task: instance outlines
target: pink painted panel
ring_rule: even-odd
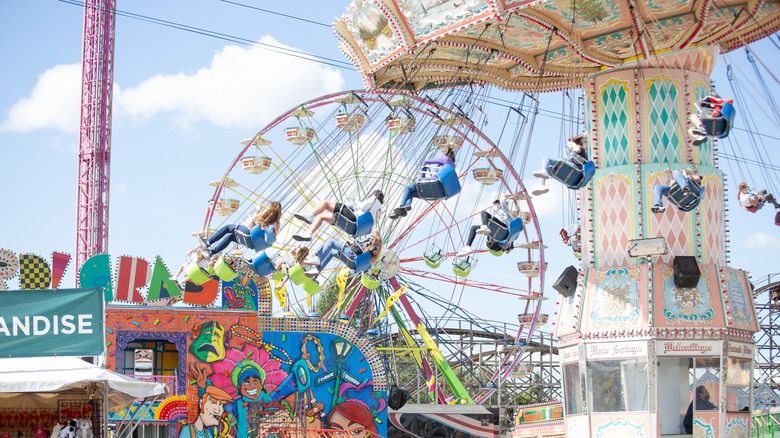
[[[720,288],[720,281],[716,265],[699,264],[701,277],[697,287],[689,289],[679,289],[674,284],[672,264],[654,263],[653,268],[653,327],[689,327],[698,329],[711,328],[721,328],[726,326],[724,318]]]
[[[647,265],[636,265],[627,267],[594,269],[588,269],[587,290],[588,299],[584,301],[582,320],[582,331],[621,330],[639,329],[648,326],[648,303],[647,292],[648,286]]]
[[[610,173],[605,175],[596,182],[596,200],[594,204],[596,209],[596,231],[594,244],[598,255],[598,266],[618,266],[627,265],[631,262],[626,251],[628,241],[633,237],[634,217],[631,206],[635,205],[632,175]]]

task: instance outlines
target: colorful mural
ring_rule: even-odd
[[[203,426],[216,427],[220,436],[256,436],[271,425],[294,425],[301,420],[310,428],[318,429],[356,427],[376,433],[386,414],[383,393],[374,391],[371,371],[361,353],[348,341],[342,337],[325,333],[314,334],[272,332],[261,335],[249,327],[236,324],[224,330],[224,336],[214,336],[214,327],[219,323],[208,321],[202,324],[202,331],[210,333],[204,338],[200,337],[193,342],[191,350],[199,350],[202,345],[209,345],[220,351],[226,346],[225,353],[196,358],[188,367],[187,379],[198,387],[200,409],[196,420],[183,428],[180,437],[189,437],[187,429],[203,430]],[[219,417],[216,425],[213,416]]]
[[[153,378],[166,378],[172,395],[150,407],[139,405],[130,408],[130,412],[144,412],[142,422],[167,421],[172,427],[171,437],[236,437],[259,436],[274,428],[345,429],[385,435],[387,430],[386,384],[382,370],[376,375],[377,360],[364,354],[368,344],[345,325],[285,319],[258,317],[257,312],[215,309],[196,311],[172,308],[146,309],[113,306],[107,309],[109,367],[131,374],[135,368],[134,353],[140,347],[155,346]]]

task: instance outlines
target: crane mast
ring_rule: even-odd
[[[107,252],[109,199],[111,124],[114,44],[114,37],[116,17],[116,0],[85,0],[84,27],[82,64],[82,89],[79,140],[77,206],[75,272],[79,271],[83,264],[90,256]]]

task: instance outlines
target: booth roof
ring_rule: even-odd
[[[33,358],[14,358],[0,359],[0,394],[54,393],[63,391],[84,390],[92,383],[97,383],[107,389],[109,402],[108,410],[114,412],[130,405],[137,399],[158,396],[166,393],[166,386],[161,383],[145,382],[104,369],[74,357],[37,357]]]

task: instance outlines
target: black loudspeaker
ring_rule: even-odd
[[[701,274],[695,257],[691,256],[676,256],[673,263],[674,277],[674,284],[679,288],[693,288],[697,286]]]
[[[555,282],[552,287],[562,295],[562,296],[567,298],[573,295],[576,289],[577,284],[578,270],[574,266],[566,267],[563,272]]]
[[[409,396],[408,391],[401,388],[396,385],[392,385],[388,394],[388,405],[392,410],[397,410],[401,408],[407,403]]]

